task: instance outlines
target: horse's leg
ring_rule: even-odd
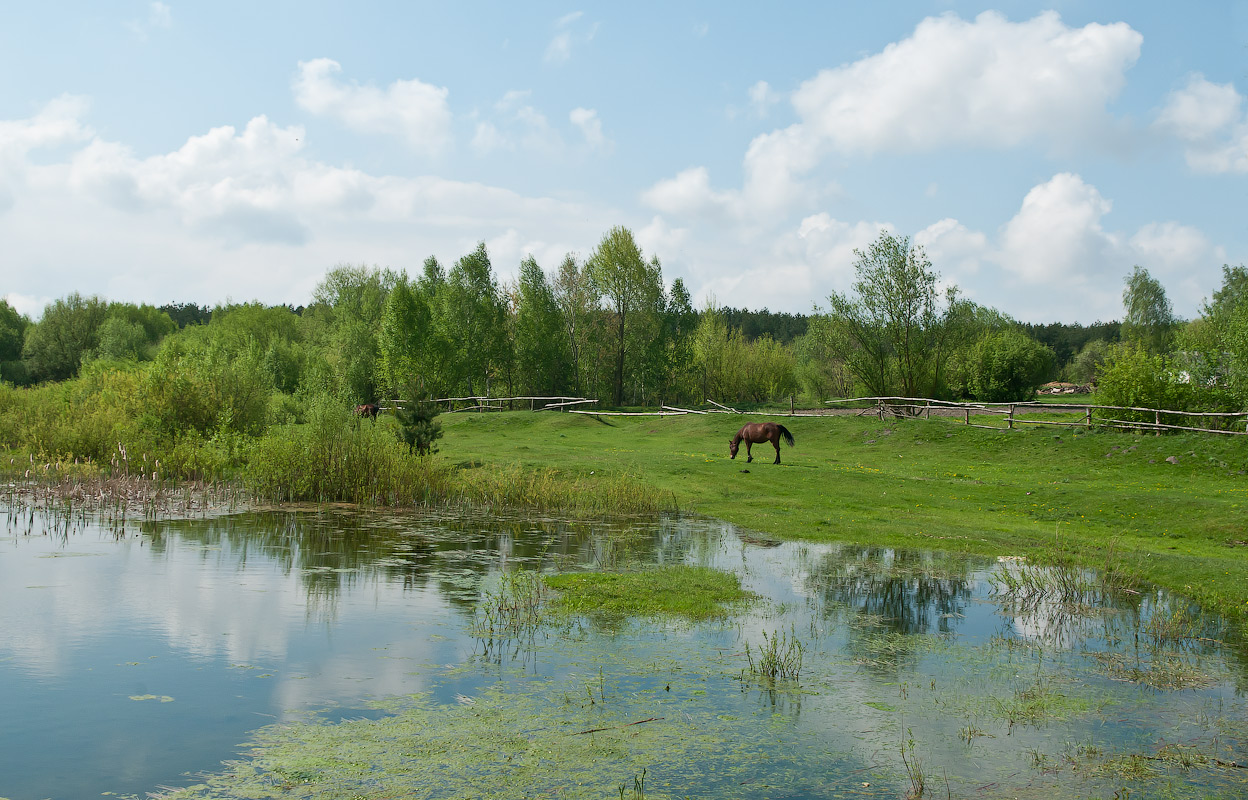
[[[778,433],[774,438],[770,440],[775,448],[776,452],[776,458],[773,464],[780,464],[780,443],[779,445],[780,438]]]
[[[747,452],[747,463],[752,462],[751,447],[752,443],[747,438],[746,442]]]

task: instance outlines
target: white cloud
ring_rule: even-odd
[[[168,29],[172,27],[172,16],[170,7],[164,2],[150,2],[148,6],[148,14],[146,18],[130,20],[124,25],[141,41],[147,41],[152,31],[159,29]]]
[[[705,167],[695,167],[680,172],[673,178],[661,180],[642,193],[642,201],[647,205],[661,212],[681,216],[719,215],[728,210],[735,200],[731,194],[714,192],[710,187],[709,174]]]
[[[823,71],[800,86],[791,99],[801,122],[754,137],[743,159],[745,179],[741,189],[718,191],[690,184],[690,172],[656,184],[643,195],[652,206],[667,213],[679,213],[671,203],[675,188],[684,187],[687,209],[701,214],[712,201],[729,207],[736,219],[757,227],[784,221],[793,210],[806,207],[840,187],[807,178],[832,153],[912,152],[951,146],[1009,147],[1036,141],[1058,148],[1094,142],[1106,136],[1116,125],[1106,108],[1124,86],[1126,70],[1138,59],[1142,36],[1124,23],[1069,28],[1055,12],[1046,12],[1026,22],[1012,23],[997,12],[986,12],[969,22],[951,14],[922,20],[910,37],[850,64]],[[762,110],[777,100],[771,85],[759,80],[749,91],[754,109]]]
[[[53,302],[55,298],[49,296],[37,297],[11,292],[4,296],[4,300],[19,313],[37,322],[47,305]]]
[[[569,119],[582,133],[588,146],[593,149],[602,149],[607,148],[609,144],[604,135],[601,122],[595,109],[578,108],[570,112]]]
[[[793,209],[812,203],[822,194],[837,190],[834,184],[826,184],[820,191],[801,178],[816,164],[817,156],[814,146],[800,126],[791,127],[759,136],[752,141],[744,159],[745,181],[742,190],[713,190],[706,167],[690,167],[672,178],[658,181],[640,195],[644,204],[665,213],[679,215],[711,215],[730,220],[751,230],[760,230],[781,221]]]
[[[979,273],[988,249],[987,237],[981,232],[970,230],[955,219],[945,218],[928,226],[914,235],[913,243],[923,247],[932,263],[940,265],[939,270],[945,278],[969,277]]]
[[[449,145],[452,116],[447,103],[448,90],[415,80],[397,80],[384,89],[344,83],[333,77],[342,70],[337,62],[326,57],[298,63],[299,73],[293,84],[296,103],[311,113],[336,119],[356,132],[396,136],[404,140],[416,151],[436,155]]]
[[[1017,213],[1003,226],[996,243],[948,218],[915,235],[915,242],[924,245],[934,264],[957,279],[977,275],[971,297],[979,302],[998,307],[1028,321],[1071,319],[1070,307],[1102,319],[1120,318],[1122,282],[1135,263],[1145,267],[1164,284],[1172,301],[1182,314],[1192,314],[1202,296],[1202,281],[1206,283],[1225,256],[1199,229],[1173,221],[1147,223],[1131,235],[1107,229],[1103,222],[1113,204],[1077,174],[1061,173],[1028,191]],[[996,280],[991,280],[994,270],[1000,270]]]
[[[489,122],[482,121],[477,123],[472,143],[473,149],[480,155],[486,155],[499,150],[514,150],[514,146],[495,125]]]
[[[760,118],[765,117],[769,114],[772,107],[779,102],[781,98],[766,81],[760,80],[749,88],[748,93],[753,111]]]
[[[472,144],[475,151],[484,156],[496,151],[516,151],[521,149],[551,157],[563,152],[565,147],[562,135],[551,126],[545,115],[528,102],[531,92],[511,89],[492,106],[496,118],[478,123]]]
[[[1020,210],[1004,227],[999,258],[1002,265],[1026,282],[1035,285],[1064,280],[1077,284],[1085,282],[1088,270],[1105,263],[1120,244],[1117,238],[1103,230],[1100,219],[1113,207],[1096,189],[1074,174],[1060,173],[1048,181],[1031,189],[1024,198]]]
[[[1196,228],[1171,221],[1148,223],[1132,236],[1128,243],[1141,262],[1149,265],[1150,270],[1165,273],[1181,272],[1212,254],[1214,249],[1206,235]]]
[[[500,277],[515,272],[514,253],[531,252],[544,263],[553,263],[576,243],[585,248],[619,219],[616,213],[591,206],[523,195],[497,187],[430,176],[379,175],[311,160],[303,153],[303,129],[256,117],[240,128],[221,125],[169,152],[140,158],[127,146],[93,137],[80,117],[85,103],[53,104],[30,119],[0,122],[0,148],[6,173],[18,179],[2,183],[11,193],[10,208],[0,213],[0,240],[5,242],[7,263],[19,265],[4,288],[26,312],[39,310],[47,293],[74,290],[137,301],[166,302],[170,300],[221,301],[228,295],[271,302],[304,302],[326,269],[338,262],[365,262],[413,269],[430,253],[451,262],[483,240],[516,244],[494,258]]]
[[[547,46],[544,56],[545,62],[553,64],[563,64],[571,59],[574,47],[585,45],[592,41],[598,30],[598,22],[587,27],[579,25],[584,15],[582,11],[576,11],[563,16],[557,20],[555,24],[556,32]]]
[[[936,220],[912,235],[912,243],[923,246],[944,284],[956,284],[972,301],[999,308],[1024,321],[1120,319],[1123,278],[1136,263],[1146,267],[1162,282],[1179,314],[1193,315],[1226,256],[1200,229],[1175,221],[1150,222],[1131,232],[1120,232],[1107,225],[1113,203],[1077,174],[1059,173],[1028,191],[1014,214],[994,232],[975,231],[953,217]],[[712,293],[721,304],[750,307],[809,308],[812,303],[824,305],[831,291],[848,292],[854,279],[855,249],[863,250],[884,231],[898,231],[894,222],[842,219],[825,211],[809,214],[776,233],[759,234],[735,222],[727,212],[740,197],[713,192],[704,169],[697,166],[651,188],[644,201],[666,214],[691,220],[689,227],[675,228],[662,216],[651,223],[656,232],[679,230],[679,245],[660,250],[667,271],[684,275],[699,304]]]
[[[1105,108],[1123,88],[1126,71],[1139,57],[1142,36],[1124,23],[1067,28],[1056,12],[1046,12],[1026,22],[1012,23],[995,11],[987,11],[970,23],[952,14],[924,19],[909,38],[887,46],[883,51],[848,65],[822,71],[794,92],[793,105],[813,135],[840,152],[923,151],[950,145],[1009,147],[1036,139],[1066,146],[1102,134],[1110,122]]]
[[[1170,94],[1155,123],[1157,128],[1183,141],[1186,145],[1185,154],[1188,165],[1196,171],[1215,173],[1248,173],[1248,117],[1244,112],[1244,99],[1232,84],[1215,84],[1197,74],[1190,77],[1187,86]]]
[[[563,63],[570,59],[571,55],[571,34],[565,31],[557,34],[548,45],[545,55],[545,61],[552,63]]]
[[[89,140],[93,131],[80,120],[90,105],[85,97],[65,94],[49,102],[34,117],[17,120],[0,120],[0,164],[21,160],[32,150]]]

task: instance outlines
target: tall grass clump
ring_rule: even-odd
[[[509,639],[533,634],[542,621],[542,612],[549,592],[540,575],[534,570],[508,570],[501,573],[499,587],[493,591],[487,591],[478,608],[478,615],[473,625],[474,634],[479,637],[493,639]]]
[[[428,458],[412,457],[383,417],[375,421],[355,417],[343,404],[327,396],[311,400],[306,424],[281,426],[251,443],[241,479],[257,497],[281,502],[292,501],[341,502],[378,505],[424,505],[444,499],[450,492],[448,471]]]
[[[796,636],[794,630],[787,633],[779,630],[770,636],[763,630],[764,645],[754,651],[747,641],[746,654],[750,672],[771,681],[782,680],[798,681],[801,672],[805,646]]]
[[[488,506],[551,509],[583,514],[628,513],[644,513],[677,510],[673,493],[660,491],[629,473],[612,475],[604,474],[569,475],[554,469],[544,468],[531,469],[514,464],[500,468],[460,470],[457,475],[456,490],[462,501]]]
[[[1041,563],[1013,560],[1003,561],[989,577],[993,593],[1015,603],[1031,605],[1041,602],[1094,605],[1102,603],[1139,583],[1139,579],[1125,566],[1117,555],[1116,540],[1111,540],[1105,551],[1102,563],[1098,566],[1089,566],[1097,560],[1088,553],[1066,547],[1065,543],[1056,538],[1052,549],[1037,556]]]

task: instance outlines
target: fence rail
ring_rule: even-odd
[[[743,411],[707,398],[705,409],[692,409],[660,404],[658,411],[608,411],[573,407],[599,403],[597,399],[567,396],[532,396],[492,397],[483,395],[434,399],[435,403],[447,403],[447,412],[480,411],[499,411],[514,407],[514,403],[528,401],[530,410],[539,411],[548,410],[595,416],[667,417],[671,416],[721,414],[773,417],[814,417],[856,411],[858,415],[873,415],[882,420],[889,417],[902,418],[961,417],[967,426],[997,430],[1012,429],[1017,425],[1045,425],[1059,427],[1108,427],[1160,433],[1166,430],[1248,436],[1248,431],[1163,423],[1162,416],[1169,415],[1180,418],[1243,420],[1248,424],[1248,412],[1206,412],[1088,404],[1052,404],[1029,401],[1009,403],[973,403],[898,396],[844,398],[824,401],[824,406],[840,406],[840,409],[797,409],[791,399],[789,412]],[[1112,416],[1092,413],[1121,411],[1153,414],[1153,421],[1119,419]],[[1001,416],[1005,425],[973,424],[972,417]],[[1066,415],[1067,419],[1029,419],[1024,414],[1056,416]],[[455,403],[473,403],[467,406],[455,407]],[[382,401],[399,406],[399,401]],[[867,404],[854,409],[850,404]]]
[[[923,398],[899,397],[862,397],[824,401],[828,404],[872,403],[860,410],[860,414],[873,413],[882,420],[889,416],[930,417],[933,409],[948,417],[951,411],[961,411],[967,425],[998,430],[1001,426],[971,424],[971,415],[1004,415],[1006,429],[1012,429],[1015,424],[1049,425],[1063,427],[1105,427],[1138,430],[1151,430],[1159,435],[1164,430],[1211,433],[1226,435],[1248,435],[1248,430],[1234,430],[1161,423],[1162,415],[1233,420],[1239,418],[1248,418],[1248,412],[1196,412],[1140,407],[1130,407],[1090,404],[1048,404],[1029,401],[1010,403],[964,403]],[[1123,411],[1153,413],[1154,421],[1116,419],[1108,416],[1094,416],[1092,411]],[[1083,415],[1083,420],[1078,422],[1044,419],[1027,419],[1017,416],[1021,413]],[[900,414],[899,409],[904,409],[911,413]]]

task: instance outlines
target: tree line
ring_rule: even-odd
[[[488,395],[587,396],[616,407],[705,402],[763,403],[802,394],[807,402],[859,394],[1006,401],[1028,399],[1041,383],[1059,377],[1109,387],[1120,400],[1231,406],[1248,397],[1248,281],[1243,267],[1224,267],[1224,281],[1195,321],[1174,320],[1162,287],[1140,266],[1126,279],[1123,323],[1027,325],[967,299],[954,287],[939,288],[939,276],[923,250],[906,237],[885,233],[856,256],[853,287],[807,315],[717,307],[713,301],[696,311],[681,278],[666,282],[658,257],[644,254],[627,227],[609,230],[586,259],[570,253],[549,272],[529,256],[520,264],[515,280],[499,282],[484,243],[448,266],[429,256],[418,272],[342,264],[326,273],[306,307],[229,304],[210,309],[193,304],[138,305],[73,294],[49,304],[36,324],[0,301],[0,379],[16,386],[70,380],[87,373],[126,371],[147,390],[144,402],[156,409],[168,393],[167,425],[185,424],[206,433],[223,424],[247,432],[293,415],[301,397],[332,395],[348,405],[385,399]],[[179,391],[189,399],[174,411]]]

